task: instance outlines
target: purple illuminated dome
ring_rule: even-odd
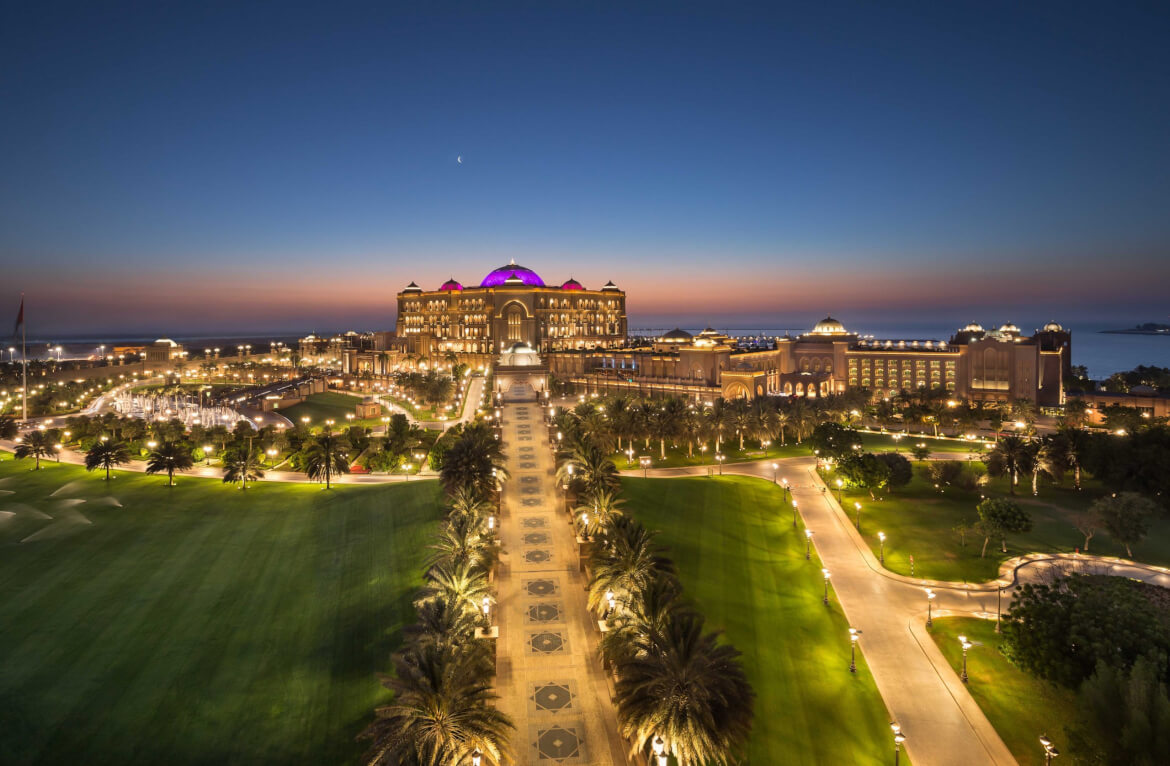
[[[495,287],[519,284],[542,287],[546,285],[538,274],[533,271],[517,264],[513,260],[509,264],[495,269],[486,276],[481,283],[480,287]]]
[[[562,284],[561,287],[562,290],[583,290],[584,288],[579,282],[572,278]]]
[[[440,285],[439,291],[463,291],[463,286],[458,282],[452,278]]]

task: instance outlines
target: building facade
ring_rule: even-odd
[[[1064,404],[1063,380],[1070,367],[1071,335],[1055,322],[1026,337],[1011,323],[989,332],[976,324],[968,325],[948,340],[881,340],[852,333],[834,318],[828,316],[807,333],[775,339],[770,348],[744,348],[710,328],[695,336],[677,329],[640,347],[551,353],[548,358],[551,373],[594,390],[635,390],[707,397],[748,398],[769,395],[819,397],[863,387],[877,398],[923,388],[944,390],[971,401],[998,402],[1025,398],[1045,407]]]
[[[396,336],[404,342],[407,352],[428,356],[446,354],[497,354],[517,343],[524,343],[540,353],[558,350],[591,350],[617,347],[626,344],[627,332],[625,293],[611,282],[596,290],[590,290],[572,278],[557,286],[549,286],[534,271],[513,262],[488,272],[478,286],[466,287],[452,278],[433,291],[424,290],[413,282],[398,294]]]

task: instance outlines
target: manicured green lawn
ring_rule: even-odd
[[[611,458],[621,470],[637,468],[640,456],[649,456],[653,459],[652,467],[659,468],[704,465],[717,465],[714,459],[714,442],[708,444],[708,449],[704,454],[696,445],[692,455],[688,456],[688,445],[684,442],[672,447],[668,442],[665,460],[661,459],[661,451],[657,441],[652,440],[648,449],[643,441],[635,442],[632,466],[626,451],[615,453]],[[907,455],[916,444],[923,443],[934,452],[955,453],[956,459],[964,459],[970,452],[978,455],[984,453],[980,444],[912,435],[896,440],[892,435],[863,433],[861,437],[864,449],[871,452],[899,451]],[[738,450],[738,439],[724,440],[721,448],[727,463],[795,457],[807,457],[812,455],[812,449],[807,444],[791,441],[784,445],[772,444],[766,451],[754,442],[746,441],[744,450]]]
[[[957,674],[961,670],[962,656],[958,636],[962,635],[979,644],[968,651],[969,689],[982,710],[1022,766],[1040,766],[1044,763],[1039,737],[1046,733],[1061,750],[1067,741],[1066,730],[1075,725],[1075,693],[1034,677],[1011,664],[998,648],[1000,637],[994,631],[994,621],[971,618],[946,617],[934,619],[932,635]]]
[[[941,493],[919,475],[916,464],[913,482],[874,502],[866,492],[843,491],[843,506],[854,519],[854,502],[862,503],[861,530],[876,556],[880,551],[877,532],[886,532],[885,566],[895,572],[911,575],[909,556],[914,556],[914,575],[924,578],[982,583],[997,576],[1000,561],[1027,553],[1070,553],[1084,546],[1083,536],[1073,527],[1073,519],[1104,492],[1098,484],[1085,478],[1083,491],[1077,492],[1068,477],[1061,487],[1040,482],[1039,496],[1032,496],[1030,479],[1021,481],[1014,499],[1032,515],[1033,527],[1030,533],[1008,536],[1007,554],[1002,552],[998,540],[989,542],[985,559],[980,557],[983,539],[970,532],[965,547],[960,544],[960,536],[953,530],[963,518],[974,522],[981,495],[1009,497],[1006,478],[999,478],[969,493],[951,486]],[[1170,566],[1170,520],[1159,518],[1153,522],[1148,538],[1133,549],[1136,560]],[[1125,556],[1125,549],[1101,530],[1091,539],[1089,553],[1110,556]],[[983,473],[982,463],[975,463],[968,469]],[[833,487],[831,473],[825,482]]]
[[[0,511],[15,511],[0,522],[0,764],[355,764],[364,746],[353,740],[388,696],[374,674],[386,670],[404,624],[414,619],[410,599],[420,584],[429,541],[440,515],[438,483],[423,482],[383,487],[340,487],[328,493],[316,486],[259,483],[245,492],[211,480],[184,478],[171,490],[162,478],[121,472],[108,484],[76,467],[51,464],[37,474],[4,454],[0,476]],[[68,509],[70,499],[88,499]]]
[[[806,562],[804,536],[776,514],[784,493],[765,481],[740,477],[672,479],[623,479],[627,510],[650,528],[661,530],[661,538],[678,567],[685,591],[708,618],[708,627],[726,630],[726,638],[742,652],[746,670],[757,695],[748,764],[887,764],[892,755],[888,715],[862,657],[857,674],[849,674],[848,624],[833,599],[833,608],[823,606],[821,566],[816,558]]]
[[[333,391],[309,395],[304,402],[276,411],[295,423],[301,423],[301,418],[307,416],[311,418],[310,427],[316,429],[324,425],[327,419],[334,419],[334,430],[342,430],[352,425],[371,427],[384,425],[379,418],[347,420],[345,415],[354,413],[357,405],[362,401],[361,397]]]

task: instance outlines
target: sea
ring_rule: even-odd
[[[1109,334],[1101,331],[1121,329],[1124,325],[1114,324],[1075,324],[1066,326],[1072,332],[1072,363],[1086,367],[1091,378],[1104,379],[1115,372],[1128,370],[1140,365],[1170,367],[1170,335],[1141,335]],[[157,336],[28,338],[29,359],[43,358],[80,359],[95,356],[103,344],[107,350],[117,346],[150,344]],[[252,333],[235,335],[171,335],[171,339],[187,347],[193,359],[197,359],[205,348],[235,349],[237,345],[252,344],[254,353],[264,353],[274,341],[295,347],[302,333],[278,334]],[[958,328],[950,327],[889,323],[859,327],[855,330],[878,339],[947,341]],[[719,331],[738,338],[794,336],[807,331],[808,327],[716,327]],[[675,328],[671,327],[630,327],[630,335],[656,336]],[[20,358],[19,344],[9,340],[7,345],[0,345],[0,355],[6,362],[11,357]],[[702,327],[682,327],[696,335]],[[1031,328],[1020,324],[1022,332],[1029,335]]]

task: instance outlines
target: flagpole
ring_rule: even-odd
[[[27,351],[26,346],[27,324],[24,320],[24,315],[23,311],[24,303],[24,294],[22,291],[21,298],[21,308],[22,350],[22,407],[23,421],[27,422],[28,418],[27,409]]]

